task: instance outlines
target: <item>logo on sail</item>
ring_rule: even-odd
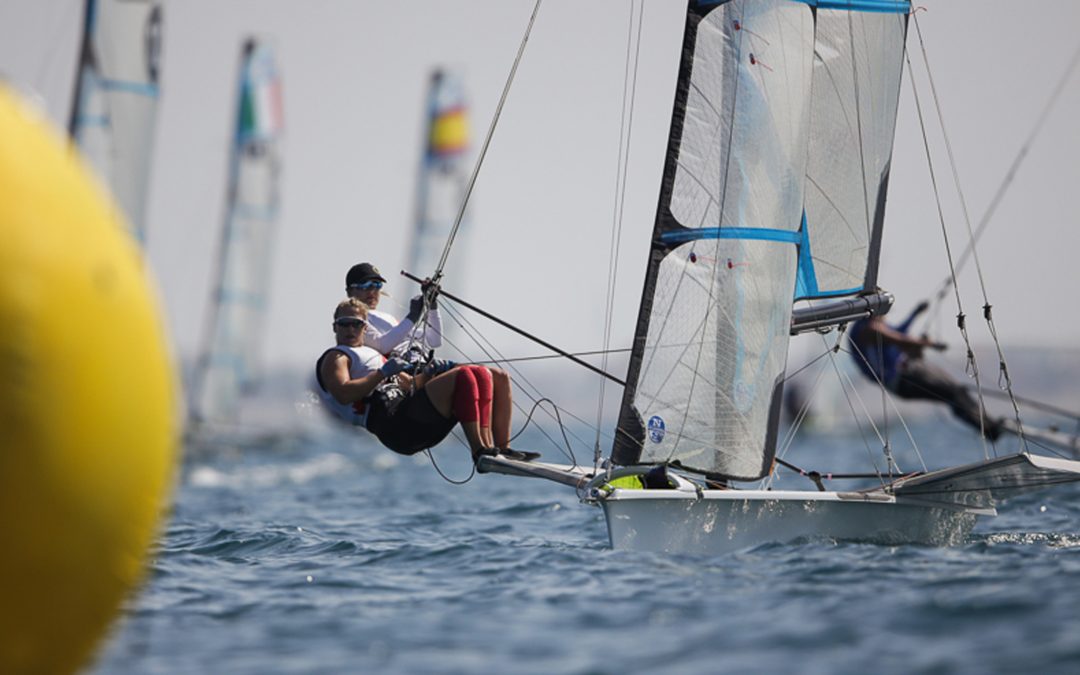
[[[648,436],[653,443],[661,443],[666,433],[666,427],[663,419],[659,416],[653,416],[648,421]]]

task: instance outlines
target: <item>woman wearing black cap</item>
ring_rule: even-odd
[[[409,314],[400,322],[390,314],[377,310],[381,295],[381,290],[387,281],[375,266],[366,261],[353,266],[346,275],[346,292],[348,296],[359,300],[369,307],[368,322],[364,332],[365,344],[386,356],[404,351],[408,346],[422,310],[422,299],[419,295],[411,299]],[[441,318],[436,305],[429,310],[423,335],[417,338],[431,349],[441,347]]]

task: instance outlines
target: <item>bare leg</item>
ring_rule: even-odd
[[[512,422],[512,393],[510,376],[505,370],[497,368],[489,368],[493,379],[492,426],[494,447],[505,449],[509,446]]]
[[[480,425],[476,422],[460,422],[460,425],[465,433],[471,450],[475,453],[485,448],[492,447],[483,440]]]
[[[445,418],[452,418],[452,413],[457,372],[457,367],[433,378],[427,382],[424,388],[435,409]],[[466,436],[471,450],[475,451],[492,446],[486,443],[481,435],[479,422],[460,422]]]

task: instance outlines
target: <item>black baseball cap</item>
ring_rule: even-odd
[[[385,283],[386,279],[382,277],[378,269],[370,263],[365,262],[352,266],[345,277],[346,287],[351,285],[358,284],[368,281],[375,280]]]

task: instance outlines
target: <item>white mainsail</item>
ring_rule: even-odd
[[[234,137],[230,154],[226,212],[221,234],[216,280],[210,301],[204,344],[193,375],[191,417],[195,423],[234,423],[237,419],[242,395],[256,384],[263,324],[267,306],[270,263],[278,217],[279,143],[283,126],[281,85],[272,47],[264,41],[249,38],[242,50]]]
[[[162,8],[151,0],[86,0],[83,37],[69,128],[71,137],[111,190],[124,212],[136,238],[145,242],[146,230],[146,206],[152,142],[159,95],[159,78],[162,30]]]
[[[409,244],[407,269],[415,274],[428,275],[435,271],[465,194],[468,180],[468,168],[466,161],[469,145],[468,111],[462,79],[458,73],[440,68],[432,74],[429,87],[424,149],[418,176],[415,224]],[[464,222],[458,233],[459,238],[467,228]]]
[[[613,457],[618,464],[668,463],[731,479],[752,480],[769,474],[774,456],[793,298],[836,297],[874,290],[888,172],[896,116],[908,3],[889,0],[734,0],[728,3],[690,1],[667,163],[650,262]]]
[[[614,452],[616,464],[671,463],[733,478],[755,479],[769,472],[788,343],[792,296],[794,292],[809,138],[815,21],[809,7],[787,0],[737,1],[726,3],[690,3],[660,207],[654,228],[653,245]]]

